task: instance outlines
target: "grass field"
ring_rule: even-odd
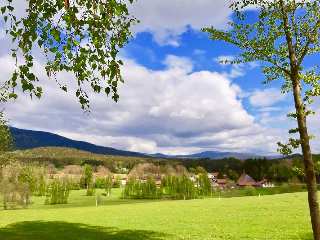
[[[312,239],[311,227],[307,201],[307,193],[303,192],[286,194],[261,196],[261,200],[256,196],[250,197],[220,198],[208,198],[202,199],[173,201],[141,200],[128,200],[120,199],[121,189],[113,189],[112,195],[108,198],[104,196],[100,206],[95,207],[95,197],[85,197],[85,190],[73,191],[70,196],[68,205],[44,206],[44,198],[38,197],[32,197],[33,204],[26,210],[0,211],[0,240],[13,239],[30,239],[34,240],[41,239],[49,240],[54,239],[93,239],[97,240],[112,239],[223,239]]]

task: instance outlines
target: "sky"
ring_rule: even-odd
[[[125,82],[119,86],[120,101],[116,103],[103,94],[95,94],[89,91],[91,111],[89,115],[84,114],[75,95],[75,77],[68,73],[59,73],[58,80],[68,85],[68,93],[61,91],[54,79],[48,79],[43,68],[46,61],[40,51],[34,51],[35,61],[34,71],[40,79],[39,85],[44,89],[42,99],[30,99],[29,94],[19,92],[18,100],[11,100],[4,105],[4,117],[10,120],[10,125],[19,128],[52,132],[76,140],[80,140],[103,146],[124,150],[146,153],[161,153],[169,155],[179,155],[210,151],[253,153],[263,155],[277,155],[277,142],[285,143],[290,136],[288,130],[297,126],[295,122],[285,116],[294,109],[292,93],[282,94],[280,90],[283,80],[279,79],[267,85],[262,84],[265,78],[261,71],[261,62],[253,62],[239,66],[220,64],[220,60],[233,59],[239,51],[236,47],[220,42],[214,42],[200,29],[204,27],[213,27],[222,30],[229,29],[228,23],[236,18],[227,6],[228,0],[199,0],[196,5],[192,0],[139,0],[128,7],[129,11],[142,22],[132,27],[134,37],[119,55],[125,64],[121,69]],[[9,79],[14,69],[14,62],[8,50],[12,48],[10,37],[5,35],[5,25],[3,20],[0,24],[0,83]],[[318,123],[320,111],[320,99],[316,99],[311,108],[318,112],[308,119],[309,132],[315,135],[316,139],[311,142],[312,153],[320,153],[320,128]],[[313,66],[318,56],[306,60],[306,68]],[[256,11],[249,13],[249,19],[255,17]]]

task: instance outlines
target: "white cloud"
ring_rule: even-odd
[[[58,78],[64,83],[68,83],[68,93],[61,92],[54,80],[47,80],[43,66],[40,62],[36,61],[34,70],[39,75],[44,92],[41,100],[34,99],[30,100],[28,94],[19,93],[19,98],[15,101],[8,102],[5,106],[5,118],[11,118],[11,124],[16,127],[54,132],[78,140],[82,140],[101,145],[113,147],[120,149],[152,153],[161,152],[167,154],[186,154],[203,150],[230,150],[234,140],[238,142],[235,146],[235,150],[244,151],[257,150],[260,146],[262,151],[269,151],[268,144],[261,145],[262,138],[270,135],[267,131],[253,123],[254,118],[244,110],[241,101],[237,100],[237,94],[241,91],[240,87],[234,84],[224,76],[215,72],[204,71],[191,73],[193,65],[189,59],[170,55],[163,61],[167,66],[167,70],[157,71],[152,71],[128,59],[124,59],[125,65],[122,70],[125,80],[125,84],[119,86],[120,100],[118,105],[102,94],[90,94],[92,114],[88,116],[83,114],[74,95],[75,85],[74,77],[68,73],[59,74]],[[0,57],[0,64],[2,73],[1,81],[6,80],[13,69],[13,61],[9,55]],[[252,138],[256,138],[258,134],[259,140],[252,144]],[[264,138],[264,143],[270,141]]]
[[[214,61],[218,63],[222,66],[228,65],[228,63],[220,62],[223,61],[231,61],[235,60],[235,57],[232,55],[223,55],[219,56],[213,59]]]
[[[206,51],[198,49],[195,49],[193,53],[195,55],[202,55],[206,53]]]
[[[201,28],[214,26],[215,28],[222,29],[227,29],[228,27],[227,22],[231,20],[232,11],[227,7],[229,0],[221,0],[217,1],[207,0],[199,0],[196,2],[189,0],[140,0],[129,5],[129,11],[138,19],[142,22],[133,27],[132,31],[136,34],[140,32],[149,32],[153,34],[153,37],[156,42],[161,45],[169,45],[178,46],[180,43],[180,35],[187,31],[189,29],[200,32]]]
[[[262,108],[257,111],[259,111],[263,112],[278,111],[282,110],[282,108],[278,107],[264,107],[266,108]]]
[[[284,101],[286,97],[286,94],[282,94],[279,88],[270,88],[268,89],[260,90],[258,89],[254,91],[249,99],[251,105],[256,106],[264,107],[273,105],[274,104],[281,101]]]

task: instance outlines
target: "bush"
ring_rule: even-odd
[[[114,183],[113,184],[113,188],[120,188],[122,185],[122,180],[121,176],[118,175],[115,179]]]
[[[45,200],[45,205],[50,205],[50,198],[48,196]]]
[[[267,188],[267,192],[269,196],[270,195],[276,194],[276,188],[272,187],[268,187],[270,188]]]
[[[300,192],[302,188],[302,184],[301,186],[300,181],[296,176],[291,177],[293,178],[288,179],[288,184],[290,187],[290,191],[293,192]]]
[[[246,186],[244,189],[245,195],[248,196],[254,196],[256,193],[256,189],[254,187],[250,186]]]
[[[93,184],[93,186],[87,189],[86,197],[87,196],[91,196],[95,195],[95,187]]]
[[[279,192],[282,193],[288,193],[292,190],[290,190],[290,186],[287,184],[283,184],[283,185],[279,187]]]
[[[104,189],[105,188],[105,184],[106,180],[104,177],[98,177],[95,182],[95,188],[99,188]]]

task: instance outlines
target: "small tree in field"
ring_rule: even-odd
[[[312,97],[320,95],[320,86],[318,82],[320,79],[320,75],[317,70],[318,66],[306,69],[304,65],[306,57],[320,51],[320,0],[279,0],[275,1],[265,0],[230,0],[230,7],[237,15],[237,20],[241,23],[230,22],[230,30],[222,31],[212,28],[206,28],[202,30],[209,33],[212,40],[224,41],[239,47],[240,51],[236,60],[230,61],[224,61],[233,64],[244,64],[253,61],[260,61],[266,64],[261,68],[267,79],[264,83],[268,83],[277,79],[282,78],[285,82],[282,87],[282,92],[288,92],[293,91],[295,112],[287,115],[297,121],[297,127],[289,131],[289,133],[299,133],[299,139],[290,138],[288,144],[278,143],[280,153],[287,155],[292,153],[292,148],[297,148],[301,147],[302,151],[308,189],[308,199],[314,239],[320,240],[320,216],[318,200],[316,176],[309,141],[314,136],[308,134],[306,121],[306,117],[314,112],[307,109],[306,105],[312,103]],[[245,7],[256,6],[259,11],[258,20],[254,23],[243,22],[246,18]],[[307,85],[304,92],[302,92],[304,85]]]
[[[87,165],[86,163],[85,167],[84,176],[84,180],[86,188],[89,189],[89,186],[92,182],[93,174],[92,170],[92,166],[91,165]]]
[[[111,192],[112,186],[113,188],[112,175],[110,174],[106,177],[105,182],[105,189],[107,197],[109,197]]]
[[[252,186],[247,186],[244,188],[244,192],[246,196],[254,196],[256,192],[255,188]]]

